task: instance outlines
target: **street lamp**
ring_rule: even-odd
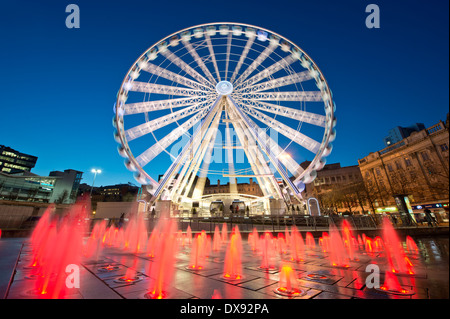
[[[93,183],[92,184],[90,192],[90,198],[92,197],[92,193],[95,181],[96,175],[101,173],[102,171],[99,169],[92,169],[91,172],[94,173]]]

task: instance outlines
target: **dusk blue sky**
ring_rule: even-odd
[[[337,108],[337,137],[332,155],[328,159],[328,163],[339,162],[343,165],[357,165],[358,159],[383,148],[383,139],[394,126],[406,126],[418,122],[430,126],[446,118],[449,105],[449,28],[449,1],[436,0],[426,1],[333,0],[221,1],[86,1],[82,0],[36,1],[2,1],[0,12],[0,94],[0,143],[39,158],[33,173],[46,175],[53,170],[76,169],[84,172],[83,182],[92,184],[91,168],[100,168],[104,172],[97,176],[95,185],[135,182],[132,174],[123,166],[123,160],[118,154],[111,124],[116,93],[126,72],[139,55],[162,38],[181,29],[199,24],[213,22],[236,22],[252,24],[271,30],[284,36],[298,45],[313,58],[324,74],[333,92]],[[369,29],[365,27],[366,7],[370,3],[376,3],[381,9],[381,29]],[[65,27],[66,5],[76,3],[82,12],[80,29],[69,29]],[[160,162],[151,166],[157,170]]]

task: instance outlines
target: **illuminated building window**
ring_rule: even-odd
[[[447,151],[449,150],[447,149],[449,149],[447,144],[445,143],[443,144],[441,144],[440,147],[442,152]]]
[[[391,172],[393,171],[393,168],[391,164],[387,164],[388,171]]]
[[[403,160],[405,160],[405,163],[407,167],[411,166],[412,165],[411,160],[407,157]]]

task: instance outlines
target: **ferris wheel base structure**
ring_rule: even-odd
[[[228,217],[237,216],[241,217],[250,216],[271,215],[278,216],[290,214],[289,209],[284,200],[271,198],[266,198],[245,194],[220,193],[208,195],[201,199],[194,199],[190,202],[186,202],[180,203],[169,200],[157,200],[143,213],[150,213],[154,207],[158,214],[166,213],[167,216],[176,217]],[[303,207],[303,203],[297,205]]]
[[[197,25],[174,33],[160,40],[140,55],[127,72],[118,92],[114,109],[114,138],[119,144],[118,151],[125,159],[125,165],[147,192],[148,208],[155,203],[168,203],[177,211],[193,211],[212,212],[244,209],[252,214],[282,214],[288,207],[306,203],[301,194],[307,184],[313,182],[319,170],[326,164],[326,157],[331,153],[336,133],[335,105],[332,93],[322,72],[308,54],[290,40],[270,30],[246,24],[225,22]],[[221,171],[221,177],[229,179],[229,193],[204,194],[207,177],[218,174],[214,168],[213,151],[218,147],[224,152],[228,168]],[[237,178],[254,177],[262,193],[260,197],[238,193]],[[157,182],[154,171],[156,162],[167,170]],[[246,167],[242,169],[242,162],[237,162],[237,151],[243,151]],[[221,137],[225,138],[217,147],[217,140]]]

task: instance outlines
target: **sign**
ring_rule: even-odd
[[[421,209],[440,208],[449,206],[447,205],[449,204],[434,203],[433,204],[429,204],[419,205],[412,206],[412,209],[420,210]]]

